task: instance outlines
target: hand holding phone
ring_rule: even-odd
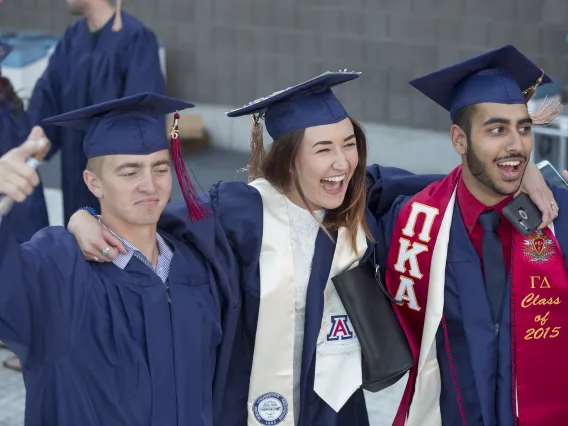
[[[508,205],[504,207],[502,211],[504,215],[511,223],[523,236],[527,236],[538,229],[539,226],[542,222],[542,213],[532,201],[527,194],[522,193],[511,201]]]

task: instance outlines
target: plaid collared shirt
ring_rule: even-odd
[[[142,252],[129,242],[116,234],[111,230],[107,228],[111,233],[121,241],[127,250],[127,254],[118,254],[116,258],[112,261],[115,265],[124,270],[132,258],[134,256],[156,273],[165,284],[169,276],[170,267],[173,256],[173,252],[163,238],[156,232],[156,240],[159,253],[156,268],[153,267],[153,265]]]

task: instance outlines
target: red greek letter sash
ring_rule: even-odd
[[[404,426],[414,392],[420,360],[420,352],[427,304],[433,253],[447,208],[461,175],[461,165],[442,180],[433,183],[409,200],[399,213],[391,240],[386,273],[386,281],[389,291],[399,300],[404,301],[403,305],[395,309],[410,345],[414,358],[414,366],[410,373],[408,382],[398,411],[393,426]]]

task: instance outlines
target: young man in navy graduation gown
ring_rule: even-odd
[[[1,218],[0,229],[0,337],[20,358],[27,392],[26,425],[89,426],[136,426],[213,425],[213,399],[223,387],[232,335],[231,329],[236,321],[231,315],[239,310],[239,296],[233,297],[230,273],[234,268],[222,250],[231,250],[215,232],[215,218],[207,218],[185,226],[191,229],[183,243],[166,233],[156,231],[157,221],[170,196],[172,182],[171,161],[161,115],[194,106],[189,103],[153,94],[143,94],[100,104],[49,119],[47,123],[88,131],[83,146],[89,162],[84,175],[87,186],[101,201],[101,221],[128,249],[108,264],[86,261],[72,235],[61,227],[45,228],[21,246],[13,239],[11,217]],[[38,176],[24,161],[38,149],[32,140],[0,157],[0,191],[20,203],[38,182]],[[185,188],[187,206],[194,218],[206,213],[196,198],[192,198],[190,182],[182,169],[178,169],[181,185]],[[179,139],[174,128],[173,135],[174,162],[178,168]]]
[[[532,125],[548,123],[561,109],[550,104],[530,116],[526,104],[538,84],[550,83],[550,79],[533,63],[512,46],[506,46],[411,81],[413,86],[449,111],[453,122],[450,132],[453,146],[462,159],[462,166],[413,197],[400,197],[383,220],[383,247],[388,247],[386,279],[390,292],[404,303],[396,309],[414,354],[415,363],[395,422],[395,426],[452,426],[460,424],[479,426],[519,425],[532,426],[565,424],[568,413],[564,389],[568,374],[565,358],[568,342],[565,335],[568,319],[563,303],[567,299],[568,216],[561,211],[568,208],[568,190],[553,188],[555,201],[549,201],[549,210],[562,212],[552,224],[524,238],[506,219],[502,211],[519,189],[532,149]]]
[[[28,112],[32,126],[40,126],[43,119],[99,103],[144,92],[151,92],[165,95],[165,80],[160,66],[158,41],[152,31],[132,15],[121,11],[121,0],[117,0],[116,11],[108,0],[67,0],[69,10],[75,15],[84,16],[66,30],[49,60],[48,66],[34,88],[28,107]],[[61,186],[63,193],[64,223],[68,222],[69,218],[78,208],[88,205],[97,205],[98,201],[84,183],[82,176],[87,161],[81,148],[84,132],[79,129],[43,127],[47,137],[53,144],[47,160],[57,152],[61,151]]]

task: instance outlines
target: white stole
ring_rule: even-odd
[[[457,187],[453,193],[444,215],[433,252],[423,333],[420,350],[418,368],[414,394],[407,418],[406,426],[442,426],[442,420],[439,400],[441,392],[441,384],[440,369],[437,357],[435,337],[443,315],[445,278],[447,254],[456,196]],[[552,223],[549,228],[555,233]],[[517,402],[517,415],[518,413],[518,400]]]
[[[295,319],[295,288],[290,223],[285,196],[264,179],[257,179],[249,184],[260,192],[263,204],[263,232],[259,263],[260,267],[260,303],[248,399],[248,417],[247,426],[259,426],[294,425],[293,382],[294,375],[293,366]],[[357,236],[358,256],[352,251],[349,231],[345,228],[340,229],[328,281],[324,293],[324,311],[321,330],[318,337],[314,391],[337,412],[362,384],[361,355],[360,346],[333,284],[330,278],[358,265],[358,261],[367,249],[367,241],[361,226]]]

